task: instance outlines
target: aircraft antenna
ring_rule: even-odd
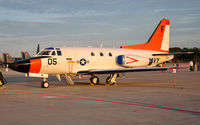
[[[38,43],[36,54],[39,53],[40,49],[40,45]]]

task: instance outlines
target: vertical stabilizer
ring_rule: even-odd
[[[149,39],[147,43],[134,45],[125,46],[121,46],[121,48],[134,49],[151,50],[163,52],[169,52],[169,41],[170,25],[170,20],[166,19],[162,19],[157,27],[150,38]]]
[[[21,52],[21,55],[22,59],[26,59],[31,58],[31,57],[28,52]]]
[[[0,58],[0,62],[4,62],[4,60],[1,56]]]
[[[9,53],[3,53],[3,59],[5,64],[14,62],[14,61],[10,55]]]

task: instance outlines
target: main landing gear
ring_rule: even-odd
[[[116,73],[112,74],[111,73],[109,77],[107,77],[106,82],[107,85],[116,85],[116,78],[118,74]]]
[[[117,73],[112,73],[114,74],[110,74],[109,78],[108,76],[106,80],[106,85],[116,85],[116,77],[119,75]],[[91,75],[90,82],[91,80],[91,85],[99,85],[99,78],[98,77],[93,75],[92,77]]]
[[[45,78],[41,80],[41,87],[44,88],[48,88],[49,86],[49,81],[48,83],[47,78],[46,80]]]
[[[91,84],[92,85],[99,85],[99,78],[97,76],[93,76],[90,78]]]

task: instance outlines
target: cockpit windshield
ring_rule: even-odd
[[[45,56],[49,56],[47,55],[56,56],[62,56],[62,52],[61,52],[60,48],[56,48],[50,47],[51,48],[46,48],[40,52],[38,52],[40,53],[36,55]]]
[[[49,55],[51,51],[47,51],[43,50],[45,51],[41,51],[38,55]]]

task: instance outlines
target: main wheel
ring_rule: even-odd
[[[111,77],[109,76],[108,78],[107,76],[106,83],[110,85],[115,85],[117,83],[115,82],[111,82]]]
[[[49,83],[46,81],[42,83],[42,87],[44,88],[48,88],[49,87]]]
[[[92,76],[90,79],[91,83],[93,83],[95,85],[99,85],[99,78],[96,76]]]

